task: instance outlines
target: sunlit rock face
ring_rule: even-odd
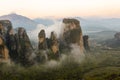
[[[0,35],[0,62],[3,62],[8,60],[9,58],[9,52],[6,46],[2,37]]]
[[[84,35],[83,37],[84,47],[86,51],[90,51],[89,42],[89,36],[88,35]]]
[[[57,37],[54,32],[51,32],[51,38],[50,36],[51,44],[51,49],[54,54],[57,54],[59,51],[59,44],[57,38]]]
[[[47,61],[48,59],[47,49],[48,49],[46,37],[45,30],[41,29],[43,30],[40,30],[39,34],[38,32],[38,50],[36,54],[36,61],[38,62],[42,62],[42,63]]]
[[[64,30],[62,38],[63,38],[63,39],[66,43],[66,44],[70,46],[72,44],[78,44],[76,45],[80,46],[80,50],[82,54],[84,50],[83,41],[82,30],[81,29],[80,22],[76,19],[63,19],[63,23],[66,24],[64,26]]]
[[[4,62],[8,62],[8,60],[10,60],[9,52],[10,52],[7,45],[6,40],[7,42],[6,36],[9,34],[7,34],[10,29],[12,29],[12,23],[8,20],[0,20],[0,61]]]

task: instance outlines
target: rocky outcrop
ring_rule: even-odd
[[[48,56],[47,51],[48,47],[46,37],[45,30],[41,30],[38,35],[38,49],[36,53],[36,61],[39,62],[46,62],[48,60]]]
[[[8,60],[9,58],[9,52],[4,42],[4,40],[0,35],[0,62],[3,62]]]
[[[59,44],[57,38],[57,37],[54,32],[51,32],[51,38],[50,36],[51,44],[51,49],[54,54],[58,54],[59,50]]]
[[[45,30],[41,30],[38,35],[38,50],[36,51],[36,55],[35,60],[39,62],[43,61],[41,62],[47,61],[49,59],[59,59],[60,55],[60,47],[61,43],[64,43],[62,47],[61,45],[61,49],[66,49],[67,47],[67,50],[72,50],[70,49],[74,47],[72,45],[78,46],[78,48],[80,51],[80,53],[83,53],[84,51],[84,47],[85,45],[85,49],[88,49],[89,47],[88,40],[88,36],[84,37],[82,36],[82,32],[81,28],[80,23],[78,20],[74,19],[64,19],[63,22],[64,26],[64,30],[62,36],[58,39],[56,34],[54,33],[56,32],[51,32],[51,34],[50,38],[46,38]],[[7,40],[6,41],[6,44],[8,48],[10,53],[9,52],[11,60],[15,61],[20,64],[25,66],[26,65],[31,64],[32,60],[30,58],[33,52],[34,51],[29,38],[27,34],[25,29],[21,27],[19,27],[17,32],[15,35],[13,31],[11,22],[7,20],[4,20],[0,22],[0,31],[2,37],[2,39],[4,36],[5,40],[3,38],[3,41]],[[84,44],[83,43],[83,37],[84,39]]]
[[[41,50],[46,50],[47,48],[46,35],[44,30],[41,30],[38,35],[39,42],[38,45],[38,49]]]
[[[120,32],[119,32],[114,35],[114,36],[116,40],[120,41]]]
[[[5,41],[6,41],[5,38],[6,34],[8,30],[12,29],[12,25],[10,21],[8,20],[0,20],[0,35],[2,36]]]
[[[62,38],[64,42],[65,41],[67,45],[71,46],[70,45],[72,44],[76,44],[80,46],[80,50],[82,54],[84,50],[83,41],[82,30],[81,29],[80,22],[76,19],[64,19],[63,22],[65,25],[63,34]]]
[[[27,34],[25,29],[21,27],[17,29],[19,30],[18,31],[16,35],[15,34],[16,38],[17,46],[16,45],[17,49],[17,52],[19,60],[18,60],[21,64],[22,65],[27,66],[25,65],[31,64],[31,59],[30,58],[33,52],[33,49],[29,38]]]
[[[6,45],[9,51],[9,55],[11,60],[15,62],[16,62],[18,54],[17,56],[17,42],[15,37],[14,30],[12,28],[8,30],[5,38],[6,38]]]
[[[52,52],[53,53],[48,56],[52,59],[58,59],[60,57],[59,48],[59,43],[57,38],[57,34],[56,36],[55,32],[51,32],[51,35],[49,40],[50,46],[50,48]]]
[[[120,32],[116,32],[118,33],[114,33],[114,38],[105,40],[100,46],[103,48],[104,46],[104,49],[108,50],[112,49],[116,49],[120,47]]]
[[[86,51],[90,51],[89,42],[88,38],[89,40],[89,36],[88,35],[84,35],[83,37],[84,47]]]
[[[6,31],[12,28],[12,24],[11,21],[7,20],[0,20],[0,25],[2,25],[3,26],[5,31],[8,32]]]
[[[6,40],[7,42],[6,37],[7,33],[11,28],[12,30],[12,25],[10,21],[8,20],[0,20],[0,60],[3,60],[1,61],[5,60],[4,61],[9,60],[9,49],[7,48],[8,46],[6,44]]]

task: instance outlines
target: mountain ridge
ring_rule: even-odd
[[[3,19],[8,20],[10,20],[12,22],[13,28],[22,27],[23,27],[28,30],[30,30],[34,29],[37,25],[37,23],[32,20],[31,19],[24,16],[13,13],[11,14],[0,16],[0,20],[5,20]]]
[[[120,25],[119,21],[120,23],[120,18],[89,18],[75,17],[71,17],[69,18],[74,18],[79,20],[80,22],[81,27],[84,33],[87,33],[87,31],[100,31],[109,30],[113,30],[120,31]],[[43,24],[45,26],[50,26],[55,24],[55,21],[62,22],[62,20],[63,18],[58,19],[48,18],[39,18],[31,19],[22,15],[16,14],[17,13],[13,13],[11,14],[0,16],[0,20],[4,20],[6,19],[11,21],[13,25],[14,28],[21,27],[23,27],[28,30],[32,30],[36,28],[38,24]]]

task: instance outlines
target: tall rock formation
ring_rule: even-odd
[[[38,41],[39,39],[38,46],[38,52],[35,54],[37,55],[36,60],[38,62],[46,62],[48,59],[47,49],[48,49],[46,38],[45,30],[41,30],[38,35]]]
[[[83,37],[84,47],[86,51],[90,51],[89,43],[88,38],[89,40],[89,36],[88,35],[84,35]]]
[[[38,35],[39,40],[38,49],[41,50],[46,50],[47,48],[46,35],[44,30],[41,30]]]
[[[12,29],[12,23],[8,20],[0,20],[0,34],[3,38],[5,41],[5,37],[8,30]]]
[[[22,65],[27,66],[25,65],[32,64],[31,61],[32,63],[32,59],[30,59],[31,56],[33,52],[33,48],[31,44],[30,40],[27,34],[25,29],[21,27],[17,29],[19,30],[18,31],[15,36],[16,36],[17,48],[17,52],[19,60],[19,61],[21,64]]]
[[[67,18],[63,19],[63,23],[65,24],[64,30],[62,38],[66,43],[66,44],[70,46],[72,44],[78,44],[76,45],[80,46],[80,50],[82,54],[84,52],[83,39],[82,32],[81,28],[80,23],[77,19],[68,19],[70,18],[65,19]]]
[[[12,24],[11,21],[7,20],[0,20],[0,24],[4,27],[5,31],[6,31],[12,28]]]
[[[4,42],[4,40],[0,35],[0,62],[8,61],[9,57],[9,52]]]
[[[114,35],[114,36],[116,40],[120,41],[120,32],[119,32]]]

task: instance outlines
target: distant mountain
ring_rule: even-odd
[[[0,20],[2,20],[6,19],[11,21],[13,26],[13,28],[22,27],[23,27],[28,30],[31,30],[36,28],[37,24],[36,22],[24,16],[13,13],[11,14],[0,16]]]
[[[98,41],[103,41],[111,39],[113,39],[115,34],[117,31],[100,31],[102,32],[97,32],[86,34],[89,35],[90,39]]]
[[[81,26],[84,32],[85,31],[98,31],[111,30],[120,31],[120,18],[83,18],[77,17],[76,19],[80,20]]]
[[[49,26],[54,24],[54,20],[53,19],[43,18],[45,19],[41,18],[37,18],[33,20],[35,21],[35,22],[39,24],[42,24],[46,26]]]
[[[77,17],[73,17],[71,18],[75,18],[79,20],[84,34],[93,33],[93,32],[108,31],[113,31],[111,30],[116,31],[120,31],[120,18],[85,18]],[[39,18],[33,19],[33,20],[24,16],[13,13],[11,14],[0,16],[0,20],[6,20],[6,19],[11,21],[14,28],[21,27],[23,27],[27,29],[27,30],[31,30],[35,29],[38,24],[41,24],[47,26],[53,25],[55,24],[55,20],[56,21],[62,22],[63,18],[58,19],[46,18]]]
[[[111,29],[114,30],[120,31],[120,18],[112,18],[108,19],[102,19],[98,21],[102,23],[100,24],[104,24],[106,27]]]

